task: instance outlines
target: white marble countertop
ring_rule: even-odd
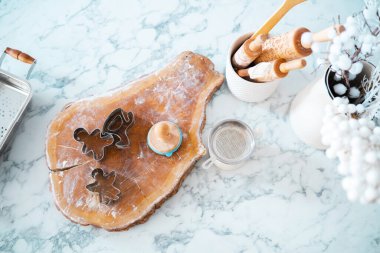
[[[305,146],[293,134],[287,118],[290,103],[297,92],[313,78],[313,59],[309,57],[309,68],[291,73],[271,98],[262,103],[250,104],[239,101],[232,96],[225,84],[207,107],[206,133],[215,122],[225,118],[236,118],[245,121],[254,129],[257,143],[254,158],[238,171],[225,172],[214,169],[205,172],[197,165],[184,182],[178,193],[170,199],[144,224],[134,227],[127,231],[111,233],[91,227],[84,227],[71,223],[55,208],[49,186],[48,173],[44,153],[45,132],[50,121],[67,102],[90,95],[102,93],[165,65],[168,60],[184,50],[191,50],[208,56],[215,64],[218,71],[223,72],[228,45],[239,35],[255,29],[280,5],[281,0],[159,1],[73,0],[69,1],[37,0],[0,1],[0,49],[8,46],[28,52],[39,60],[31,81],[35,96],[10,150],[4,154],[0,166],[0,252],[253,252],[367,252],[380,252],[380,206],[351,204],[346,199],[333,161],[327,160],[322,152]],[[298,6],[275,28],[274,32],[283,32],[299,26],[305,26],[312,30],[317,30],[329,25],[338,14],[343,18],[361,8],[362,4],[360,0],[314,0]],[[23,76],[26,67],[15,61],[8,60],[4,68]]]

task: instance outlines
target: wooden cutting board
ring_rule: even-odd
[[[77,223],[84,225],[92,225],[112,231],[127,229],[131,226],[145,222],[163,202],[176,193],[182,182],[195,164],[206,152],[201,140],[201,134],[205,121],[205,108],[212,95],[222,84],[224,79],[223,75],[215,71],[213,63],[206,57],[190,52],[184,52],[175,58],[172,62],[162,69],[123,87],[103,95],[80,100],[70,104],[63,109],[51,123],[48,129],[46,145],[46,156],[50,172],[51,189],[57,206],[64,216]],[[107,149],[103,160],[97,161],[81,152],[82,144],[73,138],[73,134],[76,129],[82,127],[90,131],[97,129],[102,129],[104,122],[108,115],[117,108],[134,113],[135,123],[129,130],[130,146],[124,149],[111,148]],[[164,120],[176,122],[183,132],[183,143],[179,150],[171,157],[160,156],[151,151],[147,146],[146,140],[149,129],[153,124]],[[114,185],[120,192],[119,199],[111,204],[104,204],[99,202],[99,194],[88,190],[86,186],[94,182],[91,172],[99,167],[107,174],[115,173]]]

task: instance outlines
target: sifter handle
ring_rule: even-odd
[[[214,164],[211,157],[208,159],[202,164],[202,168],[206,170],[210,169],[213,165]]]
[[[22,52],[22,51],[15,49],[14,49],[7,47],[4,52],[5,53],[14,58],[28,64],[32,64],[35,63],[36,60],[31,56],[27,54]]]
[[[26,79],[30,79],[29,78],[36,64],[36,59],[29,55],[19,50],[7,47],[2,54],[0,58],[0,66],[1,66],[4,60],[6,55],[8,55],[12,57],[17,60],[18,60],[27,64],[31,64],[31,65],[28,72],[26,76]]]

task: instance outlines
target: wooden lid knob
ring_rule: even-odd
[[[166,121],[161,121],[152,126],[148,134],[148,144],[151,149],[155,152],[161,154],[166,154],[176,150],[180,144],[181,140],[181,132],[178,126],[172,122]]]

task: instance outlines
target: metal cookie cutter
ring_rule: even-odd
[[[28,81],[22,78],[16,76],[4,70],[0,69],[0,155],[10,140],[18,124],[19,124],[26,109],[29,104],[32,97],[32,90]],[[20,61],[31,65],[26,77],[28,80],[36,64],[36,60],[33,57],[18,50],[7,47],[2,54],[0,58],[0,68],[6,56],[6,54]]]
[[[128,132],[129,128],[131,128],[134,123],[134,116],[132,112],[125,113],[121,108],[118,108],[111,113],[106,120],[103,127],[103,133],[108,133],[113,135],[117,137],[118,139],[115,144],[117,148],[126,148],[130,143],[128,136]]]
[[[73,136],[75,140],[82,143],[82,153],[88,155],[92,155],[95,160],[98,161],[102,160],[105,156],[105,148],[115,145],[119,149],[123,149],[129,146],[130,142],[128,136],[128,129],[131,128],[134,123],[134,116],[132,112],[127,113],[119,107],[111,113],[107,118],[103,126],[103,130],[96,129],[90,133],[84,128],[79,128],[75,130]]]
[[[112,135],[108,134],[102,134],[99,129],[96,129],[90,133],[88,133],[86,129],[82,128],[79,128],[74,131],[74,139],[77,141],[82,143],[82,153],[87,155],[91,155],[92,153],[93,158],[97,161],[99,161],[103,159],[105,154],[105,149],[110,146],[114,143],[114,139]]]
[[[119,188],[115,186],[115,182],[117,177],[117,175],[115,171],[109,172],[111,173],[105,173],[102,168],[97,168],[92,171],[91,175],[95,180],[94,182],[87,185],[86,187],[89,191],[98,193],[99,197],[99,202],[106,205],[109,205],[117,201],[120,197],[120,193],[121,193]]]

